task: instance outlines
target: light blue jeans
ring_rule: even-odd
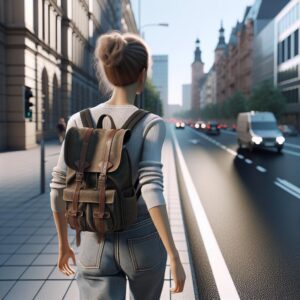
[[[77,260],[77,281],[81,300],[124,300],[126,293],[126,276],[129,283],[131,300],[159,300],[162,291],[167,258],[167,253],[162,242],[155,226],[149,214],[143,216],[139,216],[137,222],[131,225],[124,231],[106,234],[105,239],[98,245],[96,233],[90,232],[81,232],[81,243]]]

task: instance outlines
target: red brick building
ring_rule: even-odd
[[[252,84],[252,56],[253,34],[253,23],[252,19],[245,19],[241,22],[237,22],[236,26],[232,30],[228,44],[225,43],[224,30],[222,25],[219,31],[220,35],[218,44],[215,50],[215,60],[217,93],[217,101],[223,101],[238,91],[241,91],[244,95],[249,96],[251,92]],[[247,8],[245,15],[246,16],[249,8]]]

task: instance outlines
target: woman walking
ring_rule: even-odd
[[[77,264],[77,280],[81,300],[110,299],[114,300],[125,299],[127,278],[129,283],[131,299],[140,300],[159,300],[163,287],[167,256],[169,257],[171,271],[175,286],[171,288],[171,292],[176,293],[182,292],[186,276],[173,240],[170,228],[163,191],[163,178],[161,158],[161,151],[166,132],[166,125],[161,117],[153,113],[147,113],[132,132],[130,139],[126,145],[132,163],[132,172],[139,180],[141,187],[141,194],[137,202],[138,208],[138,217],[136,223],[132,224],[125,230],[106,234],[104,240],[98,243],[96,232],[81,231],[81,243],[77,260],[68,240],[67,225],[64,214],[65,209],[62,192],[65,186],[66,166],[64,159],[64,141],[57,164],[52,173],[50,200],[57,231],[59,244],[58,267],[61,272],[68,276],[74,273],[68,262],[70,258]],[[92,118],[95,125],[100,115],[105,114],[111,115],[117,128],[121,128],[125,121],[139,108],[134,105],[135,96],[143,90],[149,67],[150,57],[147,45],[139,36],[132,34],[124,34],[115,31],[98,37],[95,52],[97,74],[102,86],[106,84],[112,92],[110,99],[90,109]],[[67,131],[72,126],[83,127],[79,112],[71,116],[67,125]],[[109,128],[109,121],[105,117],[103,128]]]

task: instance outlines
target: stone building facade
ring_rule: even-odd
[[[112,29],[137,33],[137,28],[129,0],[32,0],[0,0],[0,143],[0,151],[32,148],[39,141],[43,130],[45,138],[52,138],[56,136],[56,124],[60,116],[67,120],[70,115],[85,107],[95,105],[104,99],[104,95],[99,91],[98,82],[93,65],[93,53],[97,37],[102,34]],[[23,90],[25,86],[31,89],[33,95],[31,99],[32,105],[32,119],[24,118]],[[45,117],[43,121],[43,109]]]
[[[203,85],[202,89],[201,87],[200,98],[200,107],[202,108],[210,104],[215,104],[216,102],[216,77],[215,66],[213,65],[209,71],[209,72],[206,73],[205,78]]]
[[[200,95],[201,85],[203,81],[204,75],[205,77],[204,70],[204,64],[201,57],[201,51],[199,46],[200,42],[198,38],[196,41],[196,48],[194,54],[194,60],[191,66],[192,71],[191,86],[191,109],[199,109],[200,107]]]

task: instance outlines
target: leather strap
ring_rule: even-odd
[[[84,171],[89,165],[89,164],[86,160],[86,156],[88,148],[90,138],[92,134],[93,130],[93,128],[89,128],[85,133],[83,141],[83,145],[81,150],[80,157],[79,161],[76,162],[77,168],[78,166],[78,171],[76,171],[76,183],[72,201],[72,208],[70,214],[70,216],[72,219],[76,229],[76,243],[78,247],[80,244],[80,238],[79,223],[77,218],[78,212],[78,202],[80,191],[82,187],[82,183],[83,179]]]
[[[103,120],[106,116],[109,117],[111,124],[111,129],[116,129],[115,123],[114,122],[111,116],[107,114],[102,114],[99,118],[97,124],[97,128],[103,128]]]
[[[124,129],[128,129],[133,130],[133,129],[138,122],[147,114],[151,112],[142,109],[138,109],[127,119],[121,128]]]
[[[89,127],[93,128],[95,127],[94,124],[91,114],[90,109],[88,108],[86,109],[85,109],[81,111],[80,110],[80,115],[83,126],[84,127]]]
[[[122,129],[128,129],[133,130],[134,128],[138,123],[146,114],[150,113],[149,111],[142,109],[138,109],[126,120],[122,127]],[[139,198],[141,194],[141,186],[139,186],[139,180],[138,176],[134,184],[134,189],[135,187],[137,199],[139,199]]]
[[[94,219],[98,234],[98,242],[99,242],[103,239],[105,230],[104,225],[105,200],[105,194],[107,173],[108,171],[112,166],[112,165],[109,161],[109,160],[113,139],[117,131],[113,129],[109,131],[106,143],[106,146],[104,156],[104,160],[99,163],[100,173],[98,180],[99,200],[99,207],[98,211],[94,211]]]

